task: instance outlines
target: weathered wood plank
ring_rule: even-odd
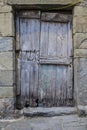
[[[21,18],[25,18],[36,19],[40,19],[40,11],[21,11],[20,13],[19,11],[19,15]]]
[[[68,38],[67,36],[68,40],[67,42],[68,46],[68,56],[70,57],[71,56],[72,58],[73,54],[73,48],[74,44],[73,46],[72,35],[72,23],[70,21],[68,24]]]
[[[43,23],[42,21],[41,26],[41,33],[40,46],[40,56],[47,56],[48,52],[48,48],[49,38],[49,24],[47,23]]]
[[[25,101],[25,89],[26,91],[25,86],[25,62],[23,61],[21,61],[21,106],[24,107],[26,102]]]
[[[62,24],[62,44],[61,42],[62,46],[62,57],[67,57],[67,53],[68,49],[67,44],[67,40],[68,34],[67,36],[68,30],[67,29],[68,25],[66,24]]]
[[[56,28],[56,45],[57,43],[56,48],[56,54],[59,58],[60,57],[62,56],[61,52],[62,54],[62,24],[61,23],[57,23]]]
[[[72,63],[71,66],[68,66],[68,71],[67,76],[68,74],[67,85],[67,99],[72,99],[73,97],[73,86],[72,88],[73,82],[72,83],[73,79],[73,73],[72,75],[73,72]]]
[[[30,69],[30,88],[29,86],[30,94],[30,106],[34,107],[37,106],[37,102],[36,101],[38,97],[38,64],[34,62],[32,62]]]
[[[49,59],[43,59],[45,58],[41,59],[40,59],[39,63],[42,64],[53,64],[56,65],[54,64],[63,65],[70,65],[71,61],[72,61],[69,57],[68,59],[66,58],[61,58],[63,57],[59,58],[55,58],[55,56],[53,60],[53,58]]]
[[[18,57],[16,61],[17,61],[17,69],[15,70],[17,70],[16,74],[17,72],[17,77],[16,78],[17,84],[16,95],[20,95],[21,93],[20,89],[21,90],[20,82],[21,76],[20,74],[21,72],[20,64],[21,66],[20,59]]]
[[[49,35],[48,40],[49,38],[49,43],[47,43],[48,45],[48,55],[51,56],[56,56],[56,27],[55,23],[51,24],[49,22]]]
[[[63,22],[61,23],[65,22],[69,22],[71,20],[72,16],[71,14],[58,13],[54,13],[44,12],[42,14],[41,20],[43,21],[56,22]]]
[[[20,21],[19,16],[17,16],[16,21],[16,50],[20,50]]]
[[[40,33],[39,35],[40,29],[40,21],[35,19],[34,20],[32,19],[21,19],[20,22],[20,36],[21,50],[24,51],[36,51],[34,50],[38,51],[39,49],[39,37]]]

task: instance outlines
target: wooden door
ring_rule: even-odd
[[[72,69],[73,71],[72,62],[72,52],[73,54],[72,47],[72,36],[71,15],[62,13],[52,13],[36,11],[26,11],[24,12],[20,12],[17,18],[17,42],[16,46],[17,72],[17,99],[21,104],[24,108],[24,106],[36,107],[40,106],[45,107],[51,107],[56,106],[54,107],[63,106],[69,106],[73,105],[73,74]]]

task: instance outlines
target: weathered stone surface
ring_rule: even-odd
[[[87,16],[87,7],[81,6],[75,6],[74,9],[74,16],[79,16],[77,15],[82,16]]]
[[[0,98],[4,98],[2,99],[7,98],[9,97],[9,98],[13,97],[13,87],[0,87]]]
[[[9,117],[9,116],[11,117],[12,116],[12,113],[14,108],[14,98],[11,96],[11,94],[10,95],[8,95],[9,97],[8,98],[5,98],[3,97],[3,99],[0,99],[0,119],[6,119],[6,117]],[[11,99],[10,97],[12,97]],[[1,127],[1,124],[0,124]],[[11,91],[10,91],[11,92]],[[11,114],[11,115],[10,115]],[[4,125],[3,126],[4,126]]]
[[[67,116],[63,115],[65,116],[50,117],[45,117],[47,118],[42,117],[26,118],[20,118],[22,119],[15,121],[17,122],[12,122],[7,126],[2,128],[5,130],[40,130],[38,129],[43,130],[87,130],[87,129],[84,128],[87,128],[87,119],[86,117],[84,118],[80,118],[76,115],[71,115]],[[84,123],[85,121],[86,123]]]
[[[85,106],[78,105],[77,108],[78,115],[81,117],[83,117],[87,115],[86,111]],[[85,122],[84,121],[84,123],[85,123]]]
[[[64,127],[63,130],[87,130],[87,127],[82,125],[82,127],[80,124],[80,127],[78,123],[78,126],[76,126]]]
[[[79,59],[75,59],[74,62],[74,84],[75,92],[77,100],[77,104],[80,105],[84,105],[82,106],[87,105],[87,59],[83,58],[77,58]]]
[[[14,34],[14,26],[13,17],[12,13],[0,13],[0,36],[13,36]]]
[[[87,33],[87,16],[74,16],[73,21],[73,33]]]
[[[76,112],[76,108],[68,108],[70,107],[66,108],[68,107],[60,108],[62,107],[58,108],[57,107],[49,108],[43,108],[40,107],[36,108],[25,108],[24,111],[24,115],[29,117],[38,116],[48,117],[55,116],[63,115],[66,114],[64,115],[75,114]]]
[[[0,70],[13,70],[14,68],[13,67],[13,63],[14,57],[13,56],[13,52],[0,52]]]
[[[87,58],[87,49],[75,49],[74,52],[74,58],[78,57],[83,58]]]
[[[23,5],[34,4],[58,4],[61,5],[59,4],[64,5],[75,3],[80,1],[79,0],[75,1],[77,0],[44,0],[46,1],[42,0],[3,0],[7,2],[5,3],[12,4],[17,4],[15,5],[19,4]]]
[[[14,79],[13,75],[13,71],[5,70],[1,70],[0,73],[0,86],[6,86],[13,85]],[[2,90],[1,89],[1,91],[2,91]]]
[[[87,33],[76,33],[74,36],[74,49],[87,49]]]
[[[0,130],[1,130],[5,127],[8,126],[9,122],[0,122]]]
[[[4,52],[8,51],[12,51],[13,49],[14,39],[11,37],[0,37],[0,52],[2,52],[6,51]]]
[[[13,11],[12,10],[12,7],[8,5],[4,5],[4,3],[2,4],[0,4],[0,13],[9,12]]]

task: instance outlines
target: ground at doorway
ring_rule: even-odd
[[[0,122],[0,130],[87,130],[87,117],[85,117],[81,118],[76,115],[70,115],[66,116],[62,116],[48,117],[37,117],[29,118],[21,117],[20,119],[14,120],[6,120],[8,121],[2,120]]]

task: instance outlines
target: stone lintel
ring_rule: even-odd
[[[77,0],[3,0],[7,2],[6,3],[13,5],[20,5],[18,4],[23,5],[36,4],[53,4],[66,5],[76,3],[81,1],[79,0],[75,1]]]

